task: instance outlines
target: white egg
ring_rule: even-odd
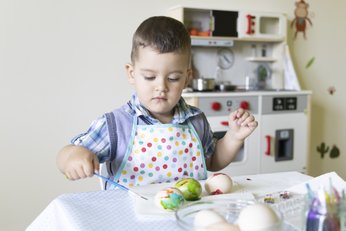
[[[215,173],[208,177],[208,178],[205,183],[205,188],[208,194],[211,195],[223,194],[230,193],[232,189],[233,185],[233,182],[231,178],[227,175],[223,173]]]
[[[205,230],[206,227],[208,226],[216,223],[227,222],[223,216],[216,212],[211,210],[206,209],[200,211],[195,215],[194,222],[194,226],[196,231]]]
[[[278,216],[272,208],[267,205],[258,203],[252,205],[250,205],[242,209],[237,220],[237,223],[240,229],[240,230],[245,231],[249,230],[254,231],[267,230],[278,224],[280,224],[280,220]]]
[[[205,231],[240,231],[239,227],[237,225],[228,223],[226,222],[221,222],[217,223],[210,225],[206,227]]]

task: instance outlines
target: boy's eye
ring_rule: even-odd
[[[173,77],[169,77],[168,80],[172,82],[176,82],[180,80],[182,78],[179,76],[171,76]]]
[[[155,78],[155,76],[144,76],[144,79],[147,80],[154,80]]]

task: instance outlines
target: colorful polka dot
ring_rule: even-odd
[[[144,162],[143,164],[142,162],[140,165],[141,168],[144,168],[145,166]]]

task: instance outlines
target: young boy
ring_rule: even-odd
[[[111,179],[129,187],[154,183],[170,182],[189,177],[200,180],[207,178],[207,171],[219,171],[228,165],[233,159],[247,136],[251,134],[257,126],[257,121],[249,112],[239,109],[231,113],[229,117],[229,129],[223,138],[218,140],[214,137],[204,114],[197,108],[187,105],[181,95],[183,90],[187,85],[192,75],[191,66],[191,42],[189,34],[182,23],[172,18],[161,16],[148,18],[138,27],[133,37],[131,57],[131,64],[126,65],[129,83],[134,86],[135,92],[129,102],[121,107],[96,119],[87,132],[79,135],[72,140],[72,144],[66,146],[58,153],[57,160],[58,169],[69,179],[73,180],[93,176],[94,172],[99,170],[99,163],[105,163]]]

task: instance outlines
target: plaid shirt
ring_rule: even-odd
[[[74,137],[71,141],[72,144],[83,146],[94,153],[98,156],[100,162],[104,162],[104,161],[109,159],[110,153],[110,143],[108,129],[105,114],[93,121],[87,132],[78,135]],[[188,118],[202,113],[198,108],[192,107],[186,104],[182,97],[175,108],[175,112],[172,119],[171,124],[180,124],[185,122]],[[143,107],[140,103],[138,98],[135,93],[131,99],[128,103],[128,111],[131,115],[139,117],[139,116],[143,116],[148,123],[149,124],[154,124],[161,123],[160,121],[152,117],[146,108]],[[217,139],[213,135],[212,131],[205,129],[206,136],[204,140],[202,140],[205,155],[208,159],[214,152],[215,146]]]

